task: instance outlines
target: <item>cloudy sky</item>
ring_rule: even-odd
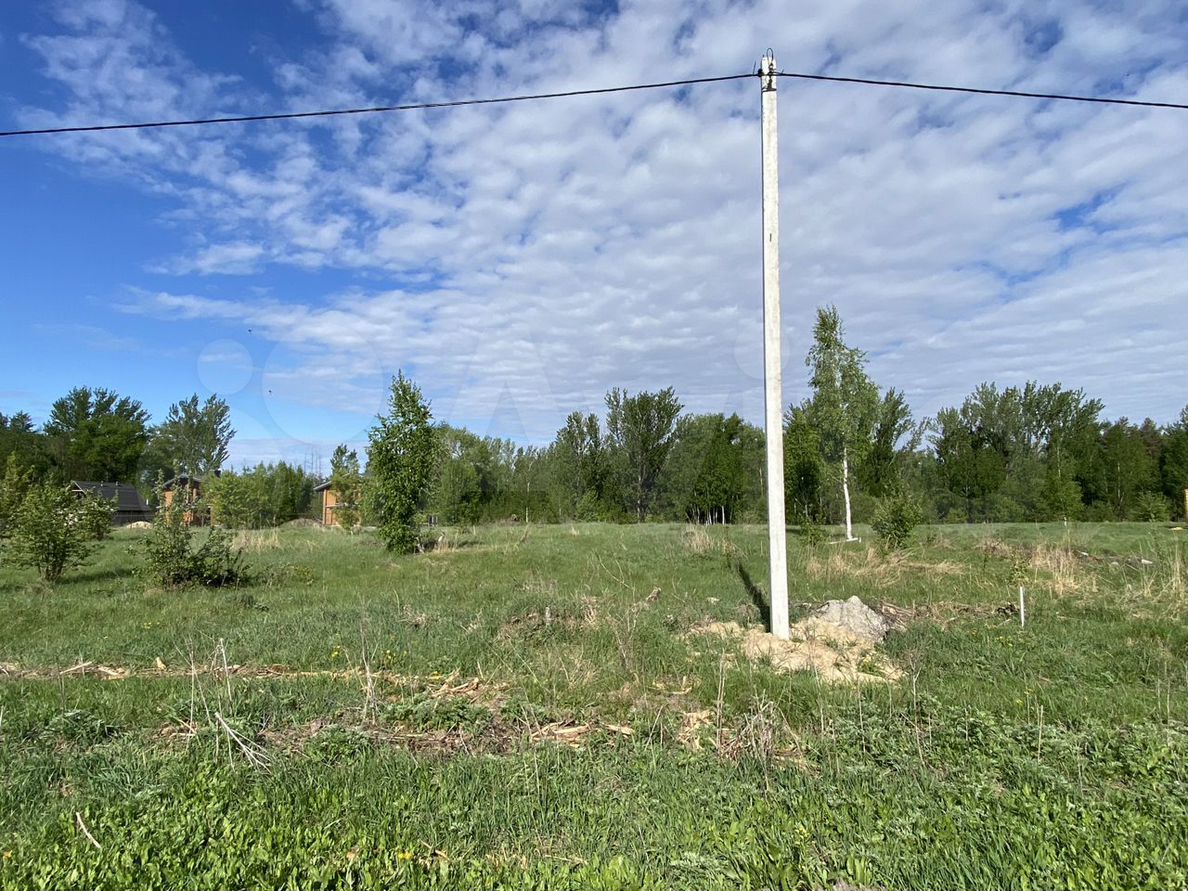
[[[597,410],[608,387],[675,388],[688,408],[762,418],[759,83],[747,81],[507,105],[356,117],[0,140],[0,316],[5,336],[0,411],[28,410],[41,421],[53,399],[75,385],[107,386],[139,398],[158,419],[176,398],[218,391],[233,407],[235,460],[326,457],[335,442],[362,440],[393,372],[402,368],[424,387],[438,417],[482,433],[545,442],[573,409]],[[1185,403],[1188,360],[1188,115],[1184,112],[946,94],[787,80],[779,82],[785,401],[804,397],[807,338],[816,306],[835,302],[878,384],[904,389],[918,416],[958,401],[982,380],[1062,382],[1104,399],[1108,414],[1170,421]],[[961,2],[648,2],[584,7],[574,2],[315,0],[141,4],[98,0],[0,7],[0,129],[184,118],[500,96],[751,72],[769,45],[784,70],[1185,102],[1188,92],[1183,2]]]

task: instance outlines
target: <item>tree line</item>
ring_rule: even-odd
[[[836,307],[820,308],[806,361],[809,396],[785,411],[785,490],[790,524],[844,524],[847,535],[890,502],[908,503],[921,520],[936,522],[1091,520],[1155,520],[1183,516],[1188,475],[1188,406],[1172,424],[1104,418],[1102,401],[1058,383],[981,384],[959,404],[917,421],[902,391],[881,387],[870,378],[865,352],[849,344]],[[547,522],[566,520],[756,522],[765,518],[764,433],[736,415],[687,413],[673,388],[632,393],[616,387],[606,394],[601,413],[572,411],[547,446],[527,446],[438,422],[415,384],[400,375],[394,382],[388,411],[377,419],[366,455],[340,445],[331,461],[329,481],[348,523],[382,523],[387,514],[428,517],[450,525],[509,520]],[[138,401],[102,388],[78,387],[54,403],[47,421],[38,429],[25,411],[0,416],[0,512],[33,482],[79,480],[135,482],[147,495],[159,479],[180,475],[202,477],[224,524],[265,527],[319,512],[313,489],[322,479],[285,461],[233,472],[225,469],[233,434],[227,404],[216,395],[179,400],[156,426]],[[401,475],[417,481],[408,492],[390,482]]]
[[[1171,424],[1103,418],[1103,403],[1080,390],[1032,381],[1001,389],[993,382],[980,384],[962,403],[917,421],[902,390],[879,387],[869,376],[866,353],[848,344],[839,312],[832,306],[819,309],[806,362],[810,396],[785,410],[785,488],[789,522],[796,524],[842,524],[851,538],[853,522],[869,522],[891,502],[926,522],[1019,522],[1069,520],[1159,520],[1183,516],[1188,476],[1188,406]],[[547,447],[526,447],[441,424],[426,510],[447,523],[472,523],[502,519],[727,522],[761,521],[765,517],[764,432],[735,415],[686,413],[673,389],[634,393],[615,388],[606,394],[603,414],[572,412]]]
[[[229,405],[215,393],[203,400],[196,394],[173,403],[160,423],[154,425],[140,401],[104,388],[76,387],[52,403],[48,418],[39,429],[26,411],[0,415],[0,532],[26,493],[38,485],[64,486],[71,481],[118,482],[135,486],[154,505],[159,484],[178,477],[199,480],[209,499],[218,498],[230,525],[265,527],[315,513],[314,489],[320,480],[301,467],[281,461],[235,471],[225,469],[233,436]]]

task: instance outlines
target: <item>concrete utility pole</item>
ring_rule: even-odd
[[[770,51],[762,59],[760,69],[762,119],[762,178],[765,401],[765,425],[770,571],[770,631],[778,638],[789,639],[789,629],[783,448],[783,408],[781,351],[779,240],[778,140],[776,70],[774,55]]]

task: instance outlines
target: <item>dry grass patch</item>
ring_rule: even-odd
[[[1031,549],[1028,564],[1032,585],[1045,588],[1051,595],[1062,596],[1079,593],[1098,593],[1098,581],[1095,573],[1087,571],[1083,560],[1066,547],[1039,546]]]
[[[292,545],[290,540],[282,541],[279,530],[274,528],[266,530],[239,530],[235,535],[232,541],[232,547],[245,553],[260,553],[266,551],[278,550]]]
[[[967,568],[956,561],[926,562],[912,559],[909,554],[898,552],[885,554],[870,545],[862,551],[833,548],[826,557],[813,553],[805,562],[805,570],[811,578],[830,581],[842,578],[862,578],[881,588],[893,586],[906,575],[917,575],[950,577],[964,574]]]
[[[973,618],[989,618],[993,617],[1008,618],[1018,615],[1018,605],[1010,601],[997,606],[990,604],[974,604],[943,600],[908,606],[884,602],[880,604],[879,611],[899,629],[903,629],[913,622],[924,621],[934,624],[946,629],[955,621]]]
[[[687,525],[682,532],[682,546],[686,553],[696,556],[714,556],[718,555],[730,558],[736,556],[738,552],[737,547],[729,539],[712,535],[704,527],[695,525]]]

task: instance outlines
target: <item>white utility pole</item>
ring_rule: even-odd
[[[788,600],[783,449],[783,395],[782,391],[779,245],[778,144],[776,66],[773,54],[769,51],[761,60],[760,70],[762,120],[762,173],[764,340],[765,386],[765,425],[770,571],[770,630],[777,638],[788,639],[790,635]]]

